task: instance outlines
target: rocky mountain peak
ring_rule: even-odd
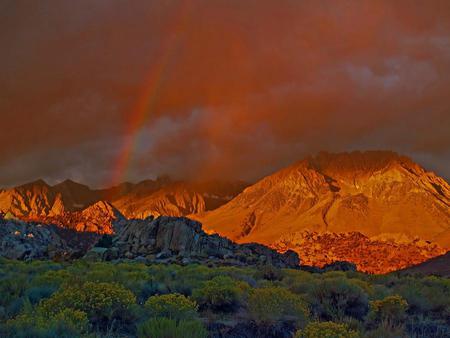
[[[215,210],[195,217],[203,223],[206,230],[219,233],[241,243],[254,242],[272,245],[282,236],[305,231],[340,233],[358,232],[367,237],[402,234],[412,240],[417,237],[423,240],[437,243],[443,249],[450,248],[450,188],[447,182],[433,173],[425,170],[408,158],[392,152],[384,152],[372,151],[335,154],[321,153],[314,157],[308,157],[259,181],[246,189],[230,202]],[[403,248],[413,255],[412,245]],[[393,262],[383,262],[385,269]],[[345,251],[339,258],[345,260]],[[336,241],[345,240],[337,237]],[[350,250],[347,255],[352,258]],[[310,257],[313,263],[315,257]],[[438,252],[431,250],[432,254]]]

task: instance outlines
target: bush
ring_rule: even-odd
[[[155,317],[165,317],[170,319],[179,320],[189,320],[196,319],[197,315],[198,306],[196,302],[182,295],[178,294],[169,294],[165,295],[155,296],[149,298],[145,303],[145,307],[149,312],[150,316]]]
[[[193,291],[193,297],[197,302],[201,308],[205,309],[207,308],[213,310],[226,312],[234,310],[238,306],[243,295],[244,282],[237,283],[229,277],[225,276],[218,276],[208,281],[204,282],[202,287],[198,288]]]
[[[312,308],[314,314],[323,320],[341,320],[346,316],[355,318],[360,320],[364,318],[368,311],[369,304],[367,295],[361,287],[350,282],[343,278],[330,278],[316,284],[311,295],[309,295],[309,298]]]
[[[207,331],[199,321],[188,321],[182,320],[178,322],[174,320],[166,318],[152,318],[138,326],[138,332],[137,334],[139,338],[206,338],[208,335]]]
[[[126,321],[130,316],[131,307],[135,302],[135,297],[132,292],[118,284],[110,283],[101,283],[87,282],[78,286],[68,287],[55,293],[52,297],[42,302],[39,307],[48,314],[61,312],[67,308],[82,311],[86,313],[91,323],[96,327],[100,329],[106,329],[113,320]]]
[[[280,281],[283,279],[283,275],[282,270],[273,266],[273,265],[268,264],[266,265],[260,266],[255,275],[256,279],[263,279],[271,281]]]
[[[84,312],[67,308],[55,313],[47,313],[40,308],[37,309],[37,310],[20,315],[7,323],[8,337],[21,337],[25,338],[32,337],[77,337],[88,331],[88,321],[87,314]]]
[[[295,338],[356,338],[360,335],[355,331],[350,330],[345,324],[340,324],[332,322],[310,322],[303,331],[302,329],[296,333]]]
[[[57,288],[55,286],[49,285],[44,285],[42,286],[29,288],[26,292],[25,295],[29,300],[32,304],[36,304],[40,302],[41,300],[49,297],[55,292]]]
[[[394,328],[381,325],[377,328],[373,330],[367,331],[364,336],[366,338],[405,338],[409,337],[405,334],[404,329],[400,327]],[[420,337],[424,337],[429,338],[429,336],[418,336]]]
[[[422,337],[433,338],[450,337],[450,327],[446,320],[438,320],[420,316],[416,318],[411,318],[407,321],[405,326],[407,331],[411,337]]]
[[[401,296],[395,295],[393,296],[389,296],[381,300],[374,301],[370,302],[369,322],[379,325],[379,324],[383,323],[384,326],[390,327],[394,327],[398,326],[402,324],[406,318],[406,311],[408,308],[408,304]]]
[[[248,301],[248,308],[251,315],[256,321],[266,323],[273,323],[279,320],[286,319],[293,319],[301,326],[305,325],[308,315],[307,307],[302,298],[284,288],[276,287],[268,287],[266,288],[256,289],[251,291]]]

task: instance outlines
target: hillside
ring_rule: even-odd
[[[309,157],[267,177],[247,188],[233,200],[216,210],[192,217],[202,222],[207,231],[216,232],[239,242],[258,242],[272,246],[284,236],[301,236],[301,232],[310,231],[321,233],[328,232],[337,234],[355,232],[382,240],[393,240],[406,239],[412,242],[415,238],[436,243],[443,248],[450,247],[450,188],[447,182],[433,173],[427,171],[407,158],[391,152],[380,152],[358,152],[337,154],[321,153],[314,157]],[[442,248],[435,252],[442,253]]]

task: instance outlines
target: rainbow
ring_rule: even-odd
[[[185,30],[185,25],[192,6],[190,0],[181,0],[176,4],[175,19],[167,34],[168,38],[162,45],[160,57],[152,65],[148,74],[145,78],[143,89],[139,96],[137,101],[132,107],[131,111],[127,115],[129,118],[125,125],[125,139],[113,166],[114,168],[110,186],[118,185],[123,181],[128,171],[129,167],[139,136],[139,132],[148,120],[150,114],[158,98],[158,91],[171,60],[182,35],[183,30]]]

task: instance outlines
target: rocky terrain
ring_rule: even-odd
[[[402,269],[425,261],[433,257],[444,254],[447,251],[434,243],[424,241],[417,238],[413,240],[405,239],[370,238],[358,232],[344,233],[323,233],[304,231],[305,232],[293,233],[284,236],[272,245],[271,247],[281,252],[291,249],[297,252],[302,259],[303,264],[312,266],[323,267],[334,262],[341,261],[348,261],[354,263],[359,271],[371,273],[382,274]]]
[[[98,239],[98,235],[90,233],[83,233],[65,229],[54,226],[16,220],[10,220],[0,219],[0,256],[12,259],[26,260],[33,259],[68,259],[81,257]]]
[[[65,259],[78,258],[85,255],[87,259],[102,260],[131,259],[148,262],[175,263],[188,264],[194,262],[212,264],[245,266],[246,265],[269,264],[282,268],[287,267],[296,268],[300,263],[297,253],[289,251],[283,254],[259,244],[248,244],[240,245],[218,235],[209,235],[202,231],[200,223],[184,218],[162,216],[155,219],[150,217],[144,220],[118,220],[115,224],[117,231],[113,241],[107,248],[99,246],[100,235],[95,233],[83,232],[52,226],[15,220],[0,219],[0,256],[13,259]]]
[[[116,228],[125,220],[124,216],[114,207],[109,202],[99,201],[92,205],[81,211],[65,212],[58,214],[35,216],[37,215],[23,216],[19,216],[18,219],[29,222],[36,222],[44,224],[55,225],[62,228],[73,230],[79,232],[87,232],[101,234],[114,234],[117,230]]]
[[[156,261],[168,263],[178,262],[184,264],[199,262],[219,263],[229,265],[245,265],[270,264],[279,267],[297,267],[300,263],[297,254],[289,250],[282,254],[274,250],[259,244],[237,244],[218,235],[209,235],[204,232],[200,223],[185,218],[162,216],[155,219],[151,217],[144,220],[129,220],[114,239],[111,248],[96,248],[87,253],[87,257],[105,260],[111,260],[119,258],[137,259],[144,261]]]

